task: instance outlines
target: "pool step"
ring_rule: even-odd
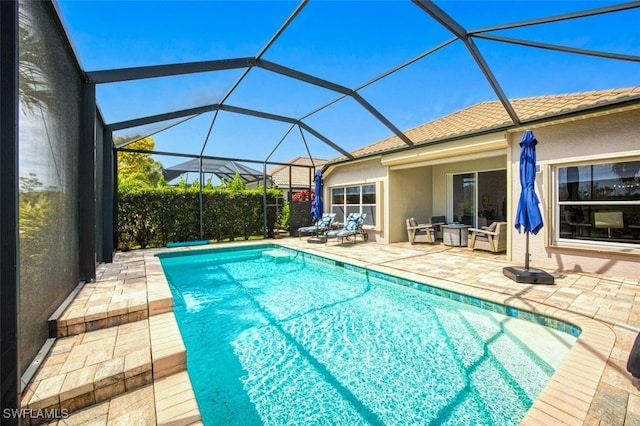
[[[164,313],[166,314],[155,315],[149,318],[149,326],[151,342],[151,350],[153,366],[153,377],[157,379],[165,377],[180,371],[186,371],[186,351],[176,319],[173,313]]]
[[[49,320],[50,337],[64,337],[120,325],[145,319],[156,314],[172,311],[173,301],[171,292],[157,257],[145,259],[144,266],[137,262],[122,262],[116,272],[103,272],[102,279],[97,282],[87,283],[80,287],[70,302],[52,316]]]
[[[143,425],[174,426],[203,425],[187,372],[183,371],[138,388],[126,392],[72,413],[57,424],[59,425]],[[24,418],[22,424],[27,426],[40,422],[31,422]],[[52,417],[56,415],[60,417],[62,412],[49,412]]]
[[[193,425],[197,424],[202,425],[200,413],[187,371],[183,371],[154,381],[154,390],[156,413],[156,424],[160,426],[163,425]]]
[[[275,250],[271,250],[263,251],[262,254],[265,257],[273,259],[276,263],[283,262],[289,262],[294,258],[296,254],[294,253],[283,250],[273,249]]]
[[[101,402],[151,383],[155,380],[186,370],[186,354],[174,315],[170,312],[152,316],[151,318],[103,329],[57,339],[48,357],[46,358],[26,390],[22,399],[22,408],[34,410],[66,410],[70,413]]]

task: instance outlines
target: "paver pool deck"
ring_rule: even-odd
[[[52,423],[62,425],[164,424],[179,425],[202,424],[186,370],[185,351],[171,306],[171,296],[157,257],[157,252],[211,249],[230,245],[226,243],[205,246],[141,250],[117,253],[113,263],[99,265],[97,282],[84,286],[57,320],[58,338],[22,396],[23,408],[68,408],[71,416]],[[359,241],[355,244],[308,244],[305,239],[286,238],[277,240],[230,243],[232,245],[274,243],[488,300],[566,320],[582,328],[582,334],[522,422],[523,425],[640,425],[640,382],[626,371],[626,363],[633,342],[640,329],[640,279],[568,272],[547,271],[555,276],[555,285],[533,285],[516,283],[502,274],[502,267],[520,264],[506,261],[504,255],[441,245],[399,243],[387,245]]]

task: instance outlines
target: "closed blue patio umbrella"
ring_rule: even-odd
[[[311,210],[311,214],[314,219],[316,223],[316,238],[312,237],[312,239],[318,240],[318,226],[319,222],[323,215],[322,185],[322,170],[317,170],[315,174],[314,181],[315,184],[314,189],[315,196],[312,202]]]
[[[312,203],[311,210],[311,214],[313,218],[317,221],[321,219],[323,215],[322,184],[323,186],[322,177],[322,171],[318,170],[315,174],[314,181],[315,185],[314,187],[315,197]]]
[[[529,233],[537,234],[544,225],[541,213],[539,207],[539,199],[535,191],[536,161],[536,146],[538,142],[536,138],[531,130],[526,130],[520,142],[521,149],[520,162],[520,176],[521,192],[517,208],[515,220],[515,227],[519,233],[524,230],[526,237],[525,260],[524,270],[522,271],[517,268],[508,267],[503,269],[503,273],[518,282],[540,283],[553,284],[553,277],[543,271],[532,271],[529,267]]]
[[[532,131],[527,130],[522,137],[520,144],[521,148],[520,163],[520,183],[522,188],[517,209],[515,221],[515,227],[519,233],[524,230],[528,238],[528,233],[537,234],[544,225],[539,207],[539,199],[534,189],[536,170],[536,149],[535,147],[538,142]]]

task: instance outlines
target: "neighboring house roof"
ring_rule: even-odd
[[[211,173],[215,175],[220,179],[232,180],[237,172],[245,183],[250,183],[263,180],[263,172],[253,169],[236,161],[221,159],[214,159],[204,158],[200,164],[200,159],[195,158],[171,167],[164,168],[162,171],[164,179],[168,182],[176,178],[185,173],[192,172],[199,172],[202,164],[202,170],[205,173]]]
[[[418,146],[463,136],[470,136],[486,132],[515,126],[501,102],[497,101],[482,102],[404,132],[407,137]],[[603,90],[566,94],[510,99],[511,104],[521,122],[521,125],[538,121],[590,110],[634,100],[640,101],[640,87]],[[373,144],[355,150],[350,153],[356,158],[409,148],[401,139],[394,135]],[[332,159],[329,163],[345,161],[346,157],[342,156]]]
[[[296,166],[315,166],[316,168],[320,168],[329,161],[325,159],[310,158],[308,157],[297,157],[287,162],[295,166],[291,167],[283,165],[275,167],[267,171],[276,185],[281,188],[289,188],[289,171],[291,168],[291,184],[293,188],[307,188],[313,185],[313,180],[314,170],[309,171],[309,167],[295,167]]]

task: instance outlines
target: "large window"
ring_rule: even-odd
[[[580,240],[586,242],[636,244],[640,244],[640,160],[630,161],[607,162],[556,167],[557,188],[556,235],[560,240]]]
[[[364,225],[375,226],[376,222],[376,189],[375,184],[362,185],[341,187],[334,187],[331,191],[331,212],[336,214],[335,220],[339,222],[345,222],[346,217],[351,213],[366,213]]]

